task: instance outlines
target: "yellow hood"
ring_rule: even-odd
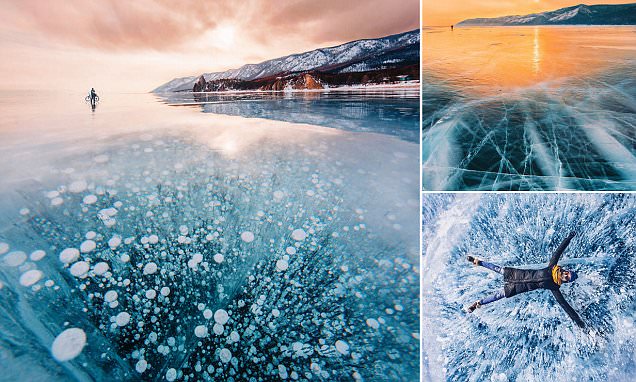
[[[562,281],[559,275],[561,267],[559,265],[555,265],[552,269],[552,276],[553,280],[556,284],[560,286],[562,285]]]

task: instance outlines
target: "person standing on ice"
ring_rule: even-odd
[[[568,303],[560,292],[560,288],[563,283],[569,283],[575,281],[578,276],[573,270],[566,270],[557,264],[562,254],[569,244],[571,240],[575,235],[575,232],[571,232],[563,241],[554,253],[547,267],[539,269],[522,269],[507,267],[503,267],[484,261],[478,259],[472,256],[467,257],[468,261],[472,262],[475,266],[481,266],[498,273],[504,276],[504,286],[503,290],[483,299],[476,301],[467,309],[470,314],[476,309],[504,298],[509,298],[519,294],[538,289],[546,289],[550,290],[559,304],[573,321],[580,327],[585,327],[585,323],[583,322],[575,311]]]
[[[94,89],[95,88],[91,88],[89,95],[90,97],[90,101],[91,103],[95,103],[97,98],[97,95]]]

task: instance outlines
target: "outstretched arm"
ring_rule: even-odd
[[[559,290],[551,290],[554,296],[561,307],[565,310],[568,315],[579,327],[584,328],[585,324],[580,318],[573,308],[571,307],[565,299],[562,294]]]
[[[552,257],[549,263],[548,267],[551,268],[557,264],[562,254],[569,244],[571,240],[575,235],[576,233],[573,231],[567,236],[559,246],[552,256]]]

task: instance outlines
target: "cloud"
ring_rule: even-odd
[[[144,0],[128,1],[104,0],[70,0],[55,2],[43,2],[39,0],[23,0],[12,7],[17,16],[29,25],[29,29],[43,34],[51,40],[64,42],[84,47],[89,47],[103,50],[154,49],[158,50],[171,48],[215,26],[219,19],[232,16],[231,1],[217,1],[213,2],[191,1]]]
[[[246,32],[241,35],[263,44],[275,44],[280,38],[295,34],[313,43],[344,41],[368,37],[376,37],[419,27],[419,0],[405,0],[398,2],[391,0],[357,0],[353,1],[331,0],[316,1],[302,0],[273,1],[261,0],[215,0],[211,1],[191,0],[137,0],[133,1],[113,0],[72,0],[49,2],[38,0],[23,0],[5,5],[3,21],[19,20],[20,26],[44,35],[50,41],[107,51],[137,50],[142,49],[164,51],[183,48],[217,26],[230,23]]]

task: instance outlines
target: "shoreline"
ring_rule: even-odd
[[[273,90],[229,90],[205,92],[180,91],[176,92],[149,92],[149,94],[182,94],[187,93],[204,95],[213,94],[234,94],[238,93],[242,94],[253,93],[315,93],[337,91],[367,90],[371,91],[380,90],[420,90],[420,80],[413,80],[403,83],[393,84],[353,85],[330,87],[319,89],[295,89]]]

